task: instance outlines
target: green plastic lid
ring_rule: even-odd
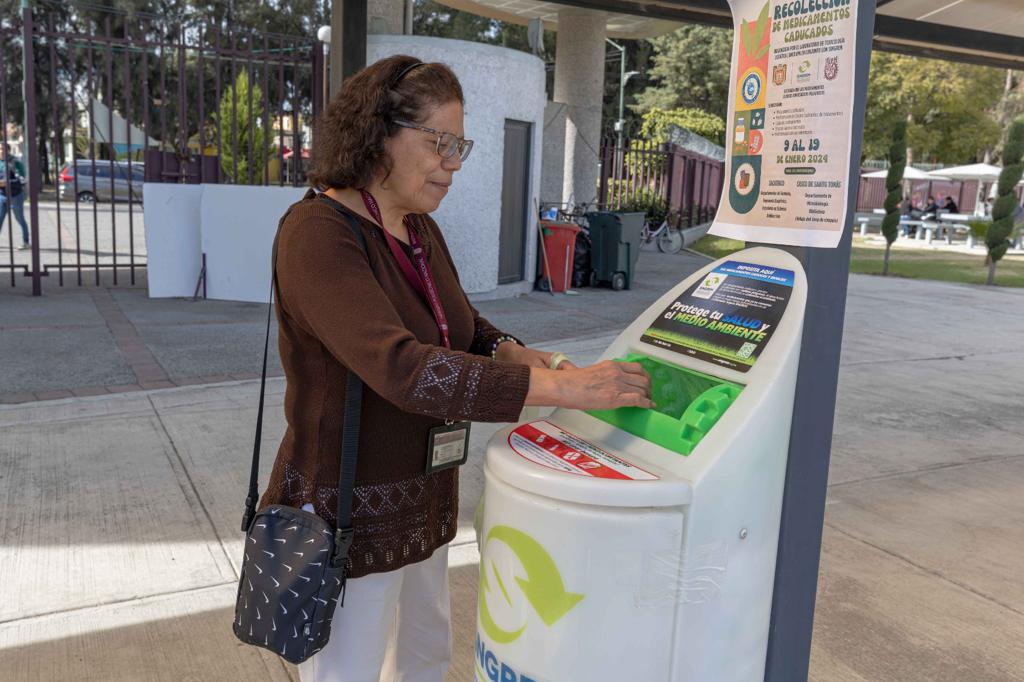
[[[616,410],[588,411],[593,416],[634,435],[683,455],[688,455],[719,420],[742,390],[742,386],[640,354],[635,353],[615,360],[640,363],[652,379],[652,397],[655,403],[655,409],[635,408],[621,408]]]

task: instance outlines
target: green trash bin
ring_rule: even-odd
[[[592,243],[592,263],[591,286],[601,283],[610,285],[613,290],[630,289],[633,283],[636,264],[638,259],[645,216],[644,212],[615,213],[611,212],[596,212],[587,214],[589,230]]]

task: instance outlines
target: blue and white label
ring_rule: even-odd
[[[794,271],[762,265],[729,260],[715,269],[713,273],[724,275],[733,275],[746,278],[790,287],[794,286]]]
[[[747,372],[756,362],[781,320],[794,287],[795,271],[754,263],[730,260],[716,267],[690,286],[655,319],[641,337],[642,342],[741,372]]]

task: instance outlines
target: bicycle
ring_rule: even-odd
[[[677,211],[670,211],[657,229],[651,230],[649,221],[645,221],[641,235],[642,245],[650,243],[654,241],[661,252],[668,254],[676,254],[684,247],[684,238],[678,227],[679,215]]]

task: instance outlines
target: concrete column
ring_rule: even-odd
[[[562,191],[562,202],[592,202],[596,199],[598,173],[604,75],[606,26],[607,16],[605,12],[567,7],[559,10],[555,63],[554,101],[566,105],[564,169]]]
[[[405,13],[405,0],[368,0],[368,24],[367,28],[369,34],[389,34],[400,35],[404,33]]]

